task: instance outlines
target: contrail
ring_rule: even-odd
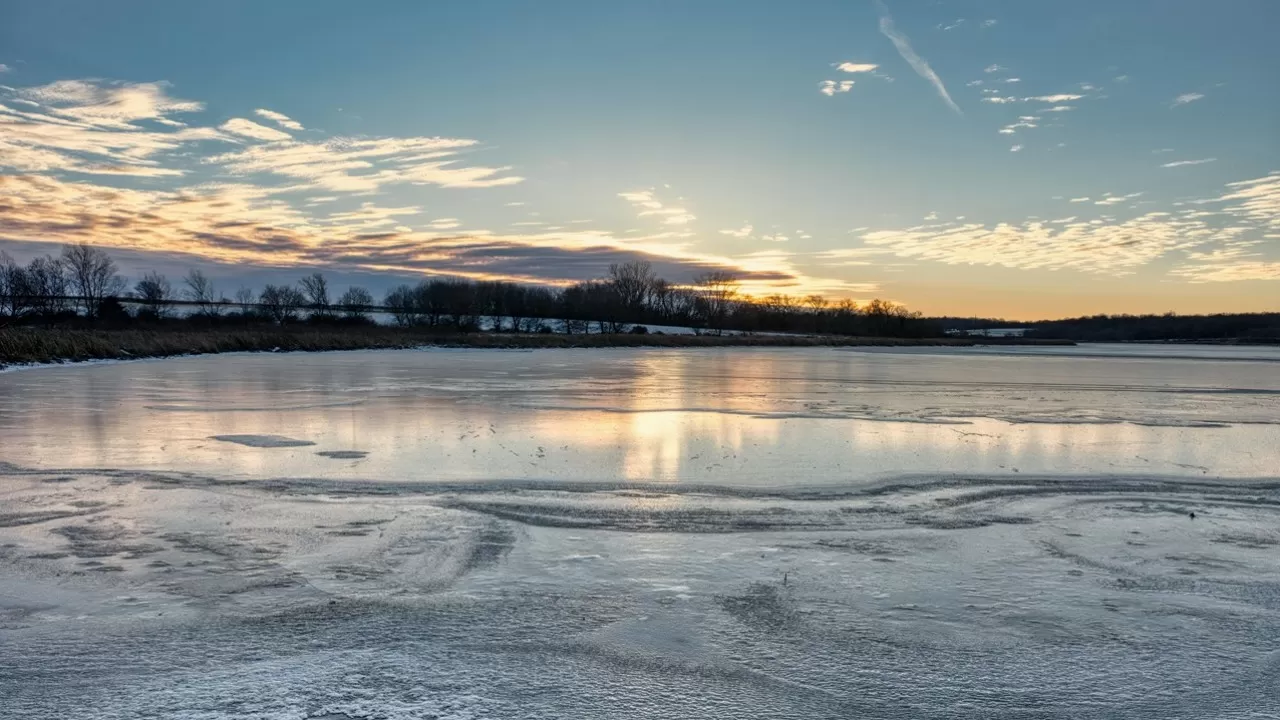
[[[888,9],[882,0],[875,0],[880,12],[879,29],[895,46],[901,57],[909,63],[919,76],[927,80],[934,86],[939,95],[949,107],[957,113],[963,115],[962,111],[952,99],[942,81],[925,60],[918,55],[912,48],[907,38],[895,28],[893,21]]]

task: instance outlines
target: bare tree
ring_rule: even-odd
[[[630,314],[640,314],[651,297],[657,278],[650,263],[646,261],[635,261],[626,263],[609,265],[609,282],[616,294],[618,302],[622,309]]]
[[[870,301],[864,306],[862,311],[864,315],[875,317],[909,317],[911,314],[905,306],[894,302],[877,298]]]
[[[17,298],[15,287],[19,286],[22,282],[19,275],[22,270],[8,254],[0,250],[0,314],[16,317],[19,313],[15,302]]]
[[[667,319],[672,315],[674,308],[674,293],[675,287],[665,279],[657,278],[652,284],[650,292],[650,306],[660,319]]]
[[[268,284],[263,290],[259,298],[259,303],[264,311],[271,319],[280,324],[297,321],[299,309],[306,304],[306,299],[299,290],[291,286],[277,286]]]
[[[811,294],[803,298],[803,303],[809,310],[812,317],[812,330],[816,333],[822,330],[825,318],[825,312],[830,304],[829,300],[820,294]]]
[[[698,276],[694,281],[700,308],[701,319],[705,321],[707,327],[718,333],[722,331],[725,321],[732,310],[738,294],[739,282],[732,273],[725,271],[711,271]]]
[[[250,305],[254,304],[255,296],[254,291],[248,287],[242,286],[235,291],[234,296],[235,302],[239,307],[242,314],[248,313],[250,309]]]
[[[61,261],[73,290],[78,296],[86,317],[95,318],[100,304],[105,298],[115,296],[124,290],[124,280],[118,275],[116,264],[106,252],[85,243],[64,246]]]
[[[174,295],[171,284],[164,275],[156,272],[149,272],[135,284],[134,291],[135,298],[146,305],[146,311],[156,318],[163,318],[169,313],[174,299]]]
[[[349,319],[367,319],[366,313],[374,301],[371,293],[363,287],[353,286],[347,289],[339,299],[338,305]]]
[[[908,320],[916,320],[920,318],[920,313],[910,311],[903,305],[894,302],[875,298],[862,307],[862,313],[872,333],[879,335],[899,334],[906,326]]]
[[[456,330],[467,332],[477,329],[481,320],[478,300],[477,284],[463,279],[446,278],[433,280],[431,286],[438,289],[445,315],[449,316]]]
[[[411,289],[413,305],[419,314],[414,323],[424,322],[431,327],[436,327],[444,323],[444,318],[450,303],[450,289],[441,278],[420,281],[415,288]]]
[[[510,330],[517,333],[531,331],[535,324],[530,316],[529,297],[529,288],[513,283],[496,283],[494,288],[495,306],[491,314],[494,316],[495,329],[500,331],[503,317],[509,318]]]
[[[330,304],[327,281],[321,273],[317,272],[302,278],[300,282],[301,290],[312,309],[320,311],[327,311]]]
[[[215,314],[216,293],[212,281],[198,269],[191,269],[184,279],[185,289],[183,294],[186,299],[197,304],[199,313],[210,315]]]
[[[803,298],[803,304],[809,308],[812,313],[817,314],[822,312],[829,306],[829,300],[820,294],[811,294]]]
[[[41,289],[38,284],[38,278],[32,274],[31,268],[41,264],[34,260],[30,267],[23,267],[7,254],[0,251],[0,314],[7,315],[16,318],[32,312],[42,312],[44,299],[41,295]],[[53,263],[52,258],[46,258],[47,262]]]
[[[777,314],[781,314],[786,312],[792,303],[790,297],[784,294],[772,294],[762,298],[757,302],[757,306],[762,310],[768,313]]]
[[[66,310],[66,302],[68,279],[63,265],[61,261],[49,255],[33,258],[22,273],[25,284],[25,295],[28,300],[28,309],[39,314],[53,314]]]

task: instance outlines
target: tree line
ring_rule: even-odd
[[[1160,314],[1100,314],[1055,320],[1019,321],[991,318],[940,317],[935,319],[944,331],[963,332],[982,329],[1017,328],[1025,330],[1025,337],[1043,339],[1063,339],[1081,342],[1154,342],[1171,340],[1178,341],[1239,341],[1280,343],[1280,312],[1230,313],[1191,315],[1168,312]]]
[[[392,288],[379,304],[367,289],[354,285],[333,299],[326,276],[313,272],[294,284],[269,284],[257,291],[241,286],[229,298],[219,292],[208,275],[193,269],[176,284],[160,273],[149,272],[130,286],[108,253],[86,244],[66,245],[59,256],[44,255],[22,265],[0,251],[0,316],[11,322],[86,322],[90,323],[256,321],[283,325],[297,323],[372,323],[372,313],[386,313],[396,325],[466,332],[485,328],[508,332],[614,333],[640,331],[650,324],[690,327],[713,335],[727,331],[819,333],[911,337],[938,335],[940,327],[895,303],[876,299],[862,305],[849,300],[831,301],[820,295],[751,297],[742,293],[739,279],[727,271],[706,272],[684,286],[658,277],[649,262],[611,264],[605,277],[560,287],[436,277]]]
[[[1206,341],[1239,340],[1258,342],[1280,343],[1280,313],[1228,313],[1208,315],[1179,315],[1171,312],[1162,314],[1128,315],[1105,314],[1061,320],[1027,323],[1027,336],[1035,338],[1062,338],[1085,342],[1132,342],[1174,340],[1202,340]]]

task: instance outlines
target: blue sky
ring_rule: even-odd
[[[285,3],[11,2],[0,7],[0,180],[0,246],[16,258],[48,250],[48,243],[86,240],[115,250],[127,273],[204,266],[226,288],[320,270],[377,288],[427,273],[559,283],[603,274],[609,262],[645,257],[678,282],[712,267],[734,270],[749,292],[892,298],[931,314],[1051,317],[1098,312],[1275,310],[1280,302],[1280,50],[1273,41],[1280,5],[1266,0],[1079,2],[651,2]]]

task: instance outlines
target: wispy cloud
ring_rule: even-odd
[[[1018,121],[1007,125],[998,130],[1000,134],[1014,134],[1017,130],[1024,129],[1033,129],[1039,127],[1039,118],[1036,116],[1020,116]]]
[[[1266,176],[1251,180],[1229,183],[1227,193],[1215,199],[1197,203],[1222,206],[1218,212],[1234,221],[1241,232],[1240,237],[1202,251],[1190,253],[1184,264],[1170,273],[1193,282],[1226,282],[1250,280],[1280,280],[1280,261],[1266,258],[1260,250],[1265,247],[1275,247],[1271,242],[1280,236],[1280,172],[1274,172]],[[1214,216],[1213,211],[1196,210],[1186,213],[1197,217]],[[1253,239],[1243,231],[1251,227],[1258,231]]]
[[[873,72],[879,67],[877,64],[867,63],[843,62],[836,66],[836,69],[848,73],[869,73]]]
[[[245,137],[271,142],[293,140],[292,136],[285,132],[264,126],[249,120],[241,118],[234,118],[219,126],[221,130]]]
[[[1090,201],[1090,197],[1084,196],[1086,197],[1080,197],[1070,198],[1068,202],[1075,203],[1081,203]]]
[[[301,131],[305,129],[300,123],[281,113],[266,109],[257,109],[253,112],[259,116],[272,121],[284,128],[296,131]]]
[[[618,196],[630,203],[638,210],[638,217],[658,217],[663,225],[686,225],[697,218],[692,214],[682,207],[667,206],[664,202],[657,199],[654,190],[641,190],[618,193]]]
[[[1172,270],[1170,274],[1183,278],[1193,283],[1230,282],[1257,280],[1280,280],[1280,261],[1271,261],[1244,259],[1216,259],[1211,255],[1197,258]]]
[[[1144,195],[1144,192],[1137,192],[1124,195],[1116,195],[1109,192],[1103,194],[1103,197],[1093,202],[1095,205],[1104,206],[1109,206],[1122,204],[1127,201],[1135,199]]]
[[[303,142],[286,132],[304,124],[270,110],[220,122],[220,127],[198,126],[202,103],[172,97],[166,84],[75,80],[28,88],[0,87],[0,238],[16,243],[90,242],[108,248],[241,265],[281,268],[306,267],[509,280],[556,284],[599,276],[610,262],[648,259],[667,276],[681,283],[706,270],[726,270],[740,277],[747,292],[853,292],[868,285],[811,276],[797,268],[785,251],[729,257],[696,250],[687,226],[695,217],[678,202],[665,202],[659,188],[623,194],[641,217],[656,220],[657,230],[613,233],[554,222],[521,231],[462,230],[462,221],[451,217],[424,218],[421,207],[370,198],[399,184],[482,188],[521,183],[507,168],[469,165],[466,153],[480,144],[474,139],[440,137],[332,137]],[[200,175],[199,181],[179,185],[187,173]],[[167,178],[162,184],[138,179]]]
[[[1171,103],[1171,107],[1175,107],[1191,103],[1203,99],[1205,95],[1198,93],[1186,93],[1176,97]]]
[[[734,229],[720,229],[720,234],[726,235],[738,239],[745,239],[751,236],[754,227],[750,224],[746,224],[740,228]]]
[[[953,225],[938,229],[933,228],[875,232],[863,236],[868,245],[891,250],[896,256],[932,260],[949,264],[991,265],[1022,269],[1075,270],[1100,274],[1125,275],[1188,242],[1180,236],[1179,227],[1160,218],[1150,216],[1110,225],[1096,225],[1083,221],[1059,224],[1036,221],[990,227],[978,224]]]
[[[1124,220],[1072,217],[1049,221],[1002,222],[995,225],[948,223],[866,233],[862,237],[868,248],[901,257],[930,260],[950,264],[988,265],[1022,269],[1069,270],[1117,276],[1128,275],[1162,257],[1181,252],[1186,260],[1169,274],[1193,282],[1215,282],[1280,279],[1280,263],[1258,253],[1259,242],[1280,230],[1280,172],[1265,177],[1229,184],[1227,193],[1201,201],[1218,209],[1150,212]],[[1116,196],[1108,194],[1098,203],[1110,206],[1139,196],[1142,192]],[[1089,198],[1072,198],[1071,202],[1087,202]]]
[[[1184,166],[1191,166],[1205,164],[1215,162],[1217,158],[1204,158],[1206,159],[1176,161],[1162,164],[1162,168],[1172,168]]]
[[[219,165],[236,175],[267,173],[303,182],[309,186],[332,191],[366,193],[393,184],[414,184],[461,188],[481,188],[505,186],[522,182],[523,178],[504,174],[511,168],[459,165],[458,152],[475,145],[477,141],[469,139],[430,137],[403,138],[335,138],[321,142],[273,142],[206,158],[204,163]]]
[[[981,98],[983,102],[995,104],[1006,104],[1020,102],[1019,98],[1003,96],[989,96]]]
[[[204,108],[202,104],[170,97],[163,83],[126,84],[89,81],[62,81],[32,88],[8,88],[0,91],[0,167],[27,172],[57,171],[99,175],[129,175],[139,177],[179,176],[186,171],[173,167],[161,167],[159,159],[172,152],[205,141],[227,141],[232,138],[213,128],[189,128],[183,123],[169,118],[168,114],[196,112]]]
[[[838,93],[845,93],[850,91],[855,83],[851,80],[836,81],[830,80],[824,80],[819,83],[819,92],[829,97],[833,96]]]
[[[959,114],[963,114],[958,105],[953,101],[943,83],[927,62],[914,51],[907,37],[896,29],[888,9],[881,0],[876,0],[880,13],[879,26],[880,32],[892,42],[900,55],[915,71],[919,75],[931,83],[940,97],[952,110]]]
[[[998,64],[992,64],[983,69],[985,73],[994,73],[1004,71],[1009,69],[1005,67]]]
[[[90,242],[106,248],[161,253],[221,263],[281,268],[320,268],[506,280],[555,285],[599,276],[610,263],[648,259],[662,275],[682,283],[707,270],[725,270],[742,279],[747,292],[856,292],[868,289],[867,285],[809,276],[794,267],[788,254],[777,251],[733,257],[698,252],[670,240],[669,233],[621,237],[602,231],[543,230],[456,233],[453,218],[440,218],[415,231],[399,223],[421,211],[416,207],[385,207],[365,202],[356,210],[314,217],[274,196],[273,190],[245,184],[215,184],[177,190],[142,190],[73,182],[33,175],[0,175],[0,195],[12,202],[0,203],[0,236],[19,242]]]
[[[192,127],[171,117],[175,114],[200,112],[204,103],[170,97],[166,83],[115,83],[92,80],[65,80],[42,86],[0,92],[0,137],[0,167],[27,172],[66,172],[143,177],[174,177],[186,174],[195,165],[218,169],[225,175],[269,174],[300,182],[294,188],[310,187],[342,192],[369,193],[389,184],[431,184],[450,187],[489,187],[520,182],[521,178],[505,175],[507,168],[468,167],[460,164],[459,152],[476,144],[475,140],[439,138],[335,138],[315,143],[297,142],[287,132],[236,117],[217,127]],[[238,150],[210,155],[200,144],[210,141],[240,145]],[[189,157],[198,152],[203,155],[195,164]]]
[[[1058,94],[1039,96],[1024,98],[1028,101],[1036,101],[1054,104],[1058,104],[1081,99],[1085,96],[1077,94],[1062,93]]]
[[[1274,239],[1280,231],[1280,172],[1273,172],[1266,176],[1256,179],[1230,183],[1226,186],[1231,190],[1225,195],[1216,200],[1227,204],[1225,212],[1243,220],[1258,224],[1266,228],[1269,238]]]
[[[168,114],[198,112],[204,109],[203,103],[173,98],[167,94],[168,83],[106,83],[90,80],[61,80],[42,86],[18,90],[19,97],[38,103],[47,108],[50,113],[68,120],[78,121],[99,127],[123,130],[135,130],[137,121],[162,118]]]
[[[0,63],[0,74],[11,72],[12,68],[5,64]]]
[[[985,19],[981,24],[981,28],[989,28],[995,26],[999,21],[995,19]]]
[[[363,202],[358,209],[349,211],[332,213],[322,219],[317,219],[315,222],[332,227],[336,227],[349,232],[362,233],[375,232],[401,226],[400,218],[421,214],[421,208],[416,206],[402,207],[383,207],[373,202]]]
[[[1022,151],[1024,147],[1022,144],[1016,144],[1010,147],[1010,152],[1014,152],[1014,153]]]

